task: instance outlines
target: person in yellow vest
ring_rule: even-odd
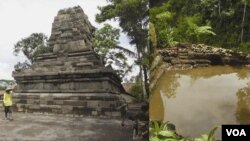
[[[12,92],[12,88],[7,88],[3,96],[3,101],[5,114],[5,118],[9,120],[13,120],[12,115],[12,108],[11,110],[13,103],[13,97],[12,99],[13,95]]]

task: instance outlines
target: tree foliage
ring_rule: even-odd
[[[99,22],[104,22],[111,19],[116,20],[119,22],[120,27],[121,27],[123,32],[127,34],[130,39],[130,44],[134,45],[136,46],[137,54],[137,62],[140,68],[141,83],[142,82],[144,81],[144,94],[149,96],[148,91],[148,74],[147,70],[148,70],[147,66],[149,61],[148,60],[148,50],[149,52],[148,45],[148,0],[106,0],[109,2],[106,6],[100,7],[99,6],[100,13],[96,15],[96,21]]]
[[[241,0],[237,1],[233,0],[187,0],[187,1],[169,0],[163,1],[151,2],[150,15],[150,21],[154,24],[156,32],[157,38],[157,43],[159,48],[169,47],[179,42],[197,43],[201,43],[228,48],[244,48],[245,51],[247,45],[250,52],[249,46],[250,36],[250,0]]]
[[[17,55],[21,52],[25,55],[30,62],[33,63],[36,57],[40,54],[52,51],[52,47],[48,47],[47,44],[48,37],[45,34],[41,33],[33,33],[28,37],[24,38],[17,42],[14,46],[14,54]]]
[[[170,47],[178,43],[179,42],[189,42],[193,43],[204,42],[204,37],[208,37],[214,35],[215,35],[209,23],[203,24],[201,20],[201,15],[200,17],[199,13],[192,12],[192,7],[195,8],[198,6],[194,2],[194,0],[192,1],[183,1],[169,0],[164,2],[159,6],[155,6],[153,5],[150,10],[150,22],[152,22],[155,26],[158,42],[158,47]]]
[[[132,65],[129,65],[127,61],[128,61],[128,58],[126,57],[135,57],[135,53],[134,52],[127,49],[118,45],[119,44],[120,30],[116,28],[115,28],[108,24],[104,24],[104,26],[98,30],[95,31],[93,41],[94,46],[97,53],[102,56],[102,57],[106,63],[106,65],[114,65],[118,67],[120,69],[117,69],[118,73],[121,77],[122,78],[129,72],[131,71],[132,67]]]
[[[148,29],[147,28],[148,16],[147,9],[148,1],[146,0],[108,0],[109,4],[103,7],[99,7],[100,13],[96,15],[96,21],[99,22],[104,22],[108,20],[114,19],[119,21],[119,25],[122,27],[123,31],[124,32],[128,34],[128,35],[131,39],[131,44],[141,45],[142,47],[141,48],[137,47],[141,52],[143,48],[147,46],[147,33]]]
[[[149,32],[150,46],[150,58],[149,56],[150,63],[150,65],[152,61],[156,55],[157,45],[157,38],[156,31],[154,25],[155,24],[149,23]]]

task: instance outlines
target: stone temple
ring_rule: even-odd
[[[40,55],[36,59],[31,68],[22,70],[17,70],[13,72],[13,76],[17,83],[17,85],[14,96],[17,110],[27,112],[37,112],[71,114],[89,116],[100,116],[119,117],[120,115],[119,109],[117,109],[124,101],[120,94],[125,93],[125,92],[120,79],[111,67],[105,67],[102,59],[94,52],[92,43],[91,41],[94,28],[91,24],[81,8],[78,6],[76,7],[60,10],[54,20],[52,27],[52,32],[48,42],[49,46],[53,48],[53,52]]]

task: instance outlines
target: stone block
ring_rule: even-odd
[[[42,108],[55,109],[61,109],[62,106],[60,105],[50,105],[44,104],[40,104],[41,109]]]
[[[13,100],[17,103],[24,104],[27,104],[27,100],[25,99],[17,99],[19,100]]]
[[[46,104],[49,105],[55,105],[54,101],[47,101]]]
[[[70,98],[72,99],[70,100],[75,100],[75,101],[79,100],[79,97],[75,96]]]
[[[92,111],[91,115],[93,116],[97,116],[98,115],[98,111]]]
[[[60,101],[67,100],[71,98],[70,96],[62,96],[58,97],[60,96],[55,96],[53,99],[56,101]]]
[[[86,62],[88,60],[85,58],[80,58],[81,63],[82,62]]]
[[[46,105],[47,103],[47,101],[45,100],[40,100],[40,104],[42,104]]]
[[[95,108],[100,106],[100,101],[94,101],[90,100],[92,101],[87,101],[87,107],[91,108]]]
[[[62,100],[54,100],[54,102],[53,100],[54,104],[59,105],[63,105],[64,103],[64,101]]]
[[[106,108],[110,108],[110,104],[112,103],[116,103],[114,102],[104,101],[100,101],[100,106],[98,107]]]
[[[73,106],[66,105],[68,106],[65,105],[63,106],[62,107],[62,112],[63,114],[68,113],[72,113],[73,109]]]
[[[112,117],[121,117],[121,113],[119,112],[112,112]]]
[[[82,106],[83,104],[83,102],[81,101],[69,100],[65,100],[63,103],[63,105],[67,105],[78,106]]]
[[[112,112],[107,112],[109,111],[106,112],[105,110],[104,115],[105,115],[109,117],[113,116],[112,115]]]
[[[51,95],[41,95],[40,99],[43,100],[48,101],[52,101],[53,100],[53,96]]]
[[[68,90],[69,88],[69,87],[68,83],[62,83],[62,85],[61,83],[59,87],[60,89],[61,90]]]
[[[40,105],[30,105],[29,104],[28,109],[32,110],[36,110],[40,109]]]
[[[28,98],[33,99],[40,99],[40,95],[38,94],[34,95],[28,95]],[[26,97],[25,100],[27,97],[26,95]]]
[[[62,113],[62,109],[51,109],[52,114],[53,113],[57,113],[58,114]]]
[[[35,100],[31,99],[27,99],[27,104],[35,104]]]

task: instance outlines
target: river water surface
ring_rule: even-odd
[[[160,79],[152,92],[152,95],[150,99],[150,116],[151,120],[163,120],[168,121],[176,125],[177,132],[183,136],[196,137],[204,133],[208,133],[213,127],[223,124],[250,124],[250,68],[239,68],[227,67],[223,67],[213,67],[176,71],[166,71]],[[218,129],[215,136],[220,139],[220,129]]]

